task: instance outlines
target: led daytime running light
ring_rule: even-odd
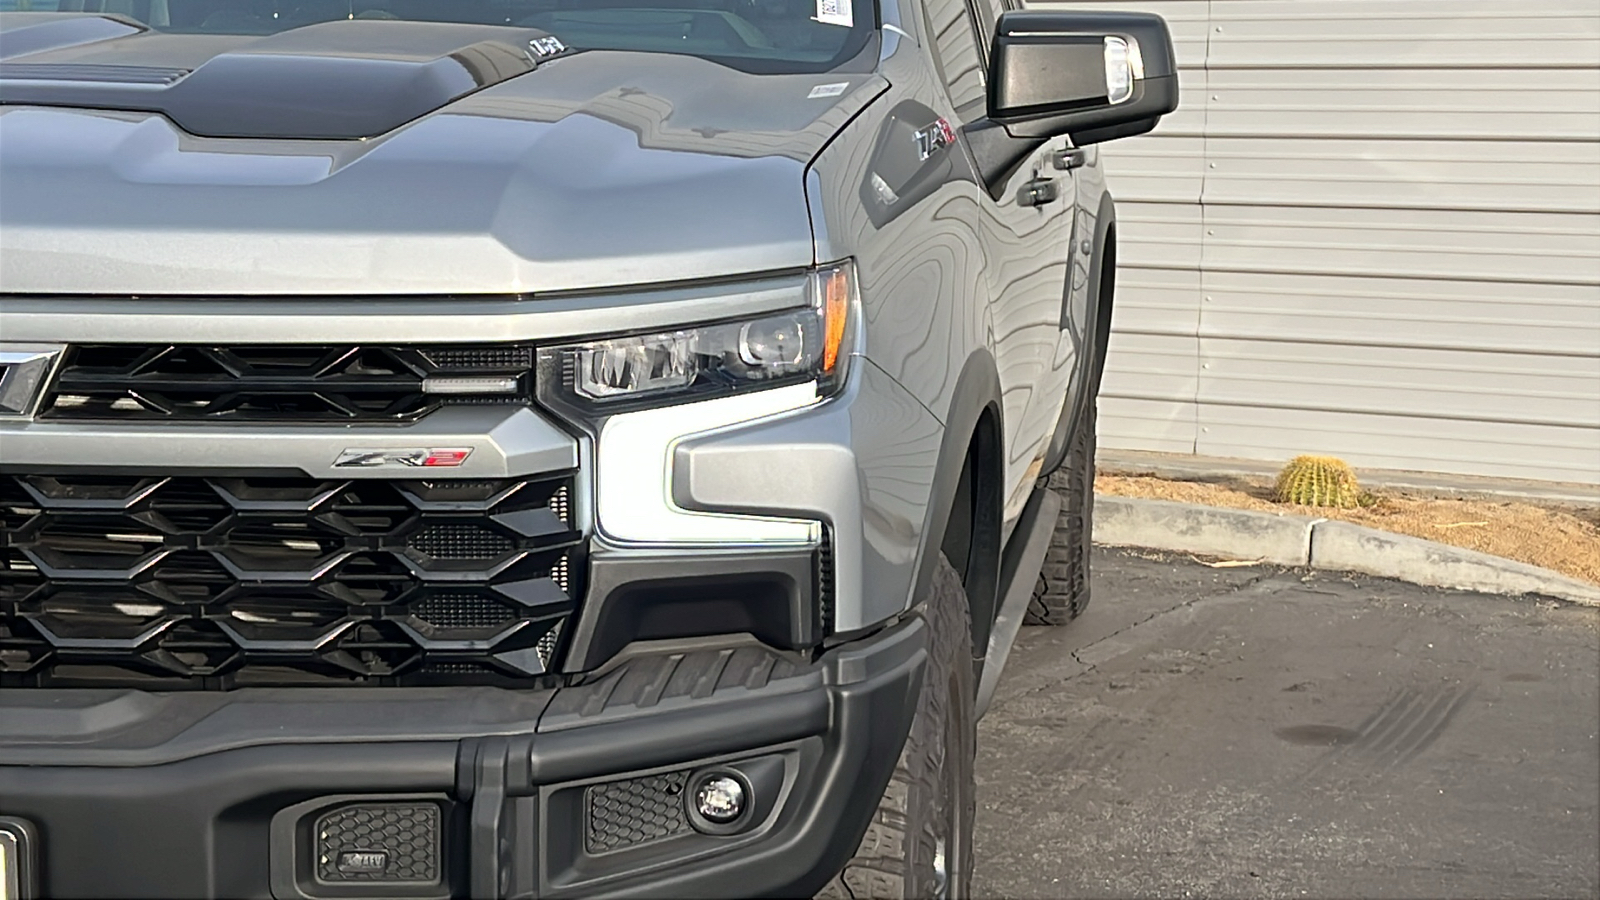
[[[856,292],[854,265],[848,261],[811,272],[805,305],[744,320],[689,325],[672,330],[627,335],[540,349],[541,391],[548,399],[587,410],[616,412],[715,397],[746,391],[815,382],[819,396],[829,395],[843,383],[851,350]]]

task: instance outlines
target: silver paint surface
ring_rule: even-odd
[[[672,464],[672,497],[681,508],[822,519],[832,531],[835,579],[835,628],[857,630],[894,614],[908,606],[944,428],[916,399],[869,360],[858,360],[850,383],[840,396],[805,412],[678,443]]]
[[[843,394],[802,412],[681,441],[673,453],[669,491],[683,509],[823,520],[834,530],[837,629],[864,628],[908,607],[934,513],[932,487],[961,372],[975,359],[994,367],[1001,394],[993,399],[1003,438],[1006,527],[1021,511],[1086,347],[1089,246],[1103,183],[1096,164],[1068,172],[1051,167],[1058,138],[1029,158],[996,200],[976,182],[963,137],[935,152],[949,156],[951,175],[875,224],[862,205],[887,111],[912,100],[962,125],[927,53],[935,43],[917,3],[886,0],[882,17],[904,32],[886,32],[875,74],[749,76],[689,56],[586,52],[479,92],[372,141],[209,141],[180,133],[157,115],[32,108],[0,108],[0,333],[7,341],[302,342],[328,335],[359,342],[547,340],[751,315],[803,303],[804,266],[853,256],[861,279],[860,359]],[[289,465],[321,478],[360,475],[330,465],[360,429],[34,424],[0,430],[0,463],[57,462],[201,469]],[[369,445],[472,447],[459,475],[508,475],[581,466],[580,512],[592,518],[593,448],[533,411],[446,409]],[[1017,191],[1035,176],[1054,179],[1061,199],[1040,209],[1017,204]],[[848,82],[840,97],[808,97],[816,84]],[[910,140],[892,153],[918,154]]]
[[[531,73],[487,88],[379,138],[365,141],[217,140],[189,136],[155,114],[6,106],[0,110],[0,286],[6,293],[138,295],[517,294],[648,284],[804,267],[814,260],[803,179],[805,163],[842,124],[883,87],[874,75],[748,75],[693,57],[595,50],[548,63]],[[96,64],[149,64],[150,49],[119,55],[113,40],[92,45]],[[87,47],[24,56],[28,62],[81,61]],[[809,98],[810,89],[821,82],[849,82],[841,97]]]
[[[1050,155],[1068,145],[1064,138],[1052,139],[1025,162],[996,201],[972,177],[963,135],[949,148],[965,170],[879,227],[872,222],[858,197],[869,178],[877,134],[873,116],[863,116],[827,147],[813,164],[807,183],[819,258],[856,257],[861,277],[867,356],[942,422],[956,401],[957,380],[968,360],[985,351],[994,358],[1002,393],[999,412],[1005,451],[1004,526],[1008,534],[1034,482],[1086,342],[1087,277],[1075,279],[1067,299],[1069,268],[1087,269],[1089,255],[1069,259],[1068,248],[1075,210],[1099,203],[1099,169],[1054,170]],[[903,41],[879,65],[892,87],[873,105],[874,112],[910,99],[926,104],[958,128],[963,122],[923,48]],[[1017,204],[1018,189],[1034,177],[1053,178],[1061,198],[1038,209]],[[913,33],[927,29],[927,17],[914,1],[895,5]],[[1061,328],[1064,305],[1069,328]]]

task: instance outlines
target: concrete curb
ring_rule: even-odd
[[[1422,539],[1338,521],[1265,512],[1228,509],[1164,501],[1096,495],[1093,541],[1114,546],[1131,546],[1315,568],[1357,572],[1435,587],[1510,595],[1534,594],[1600,607],[1600,588],[1543,568]]]
[[[1216,556],[1240,557],[1289,566],[1307,566],[1313,527],[1319,519],[1154,500],[1147,500],[1096,495],[1092,540],[1105,544],[1143,547]]]

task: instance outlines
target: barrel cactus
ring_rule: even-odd
[[[1306,506],[1321,507],[1350,508],[1361,505],[1362,493],[1354,473],[1346,463],[1336,458],[1319,456],[1303,455],[1292,459],[1280,473],[1274,491],[1274,498],[1280,502]]]

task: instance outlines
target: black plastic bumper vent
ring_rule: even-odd
[[[319,817],[314,826],[318,880],[328,883],[436,883],[441,879],[441,812],[437,803],[389,803],[347,806]]]
[[[471,482],[90,476],[0,475],[0,686],[116,685],[212,688],[275,684],[340,684],[519,683],[548,669],[557,650],[562,623],[575,607],[574,563],[583,545],[568,515],[572,476]]]
[[[532,397],[532,349],[520,345],[425,348],[340,345],[203,346],[98,344],[70,346],[38,415],[47,419],[316,422],[413,421],[446,404],[524,402]]]
[[[635,846],[689,832],[691,828],[684,810],[684,792],[689,771],[682,770],[641,778],[609,782],[588,787],[585,792],[585,850],[593,854]]]

